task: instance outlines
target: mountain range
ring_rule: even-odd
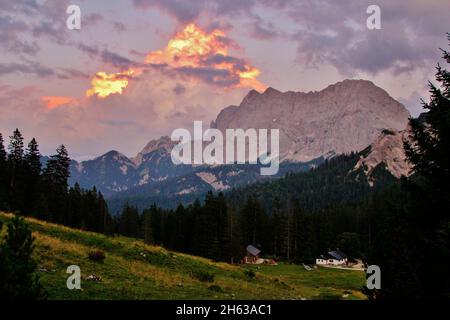
[[[224,131],[226,129],[280,129],[280,170],[278,175],[266,179],[271,179],[283,176],[289,172],[305,171],[316,167],[325,160],[341,154],[347,154],[367,149],[355,166],[355,170],[362,168],[368,178],[369,184],[374,182],[370,178],[374,168],[381,163],[396,177],[409,174],[410,169],[406,163],[403,148],[403,141],[408,135],[407,127],[409,114],[405,107],[394,99],[384,90],[366,80],[345,80],[317,92],[282,92],[269,87],[263,94],[253,90],[248,93],[239,106],[230,106],[222,110],[215,120],[211,122],[211,127]],[[111,151],[92,160],[80,162],[72,161],[70,182],[89,188],[95,185],[106,197],[122,201],[135,197],[146,198],[150,201],[181,202],[191,201],[209,190],[224,191],[263,180],[257,165],[173,165],[170,154],[175,143],[165,136],[151,141],[135,156],[130,158],[117,151]]]

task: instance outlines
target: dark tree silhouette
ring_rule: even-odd
[[[46,298],[45,292],[39,282],[39,278],[35,273],[37,266],[31,256],[34,249],[34,239],[27,225],[22,217],[15,216],[7,223],[7,233],[0,245],[0,299],[4,300],[7,299],[41,299]]]

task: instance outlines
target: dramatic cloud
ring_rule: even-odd
[[[92,88],[87,91],[86,94],[87,97],[96,96],[99,98],[105,98],[113,94],[122,94],[123,90],[128,86],[129,80],[134,74],[134,70],[130,69],[130,70],[124,72],[109,74],[105,72],[98,72],[94,77],[91,82]]]
[[[209,33],[204,31],[195,24],[189,24],[172,38],[164,49],[152,52],[147,55],[145,62],[151,65],[163,65],[181,74],[196,78],[208,83],[226,87],[247,87],[261,91],[267,87],[256,79],[261,72],[244,60],[230,56],[228,53],[231,42],[222,31],[216,29]]]
[[[92,80],[92,88],[85,93],[87,97],[95,96],[99,98],[106,98],[113,94],[122,94],[132,78],[146,72],[148,68],[167,68],[169,72],[174,72],[184,77],[194,78],[206,83],[228,88],[245,87],[262,91],[267,87],[257,80],[260,71],[243,60],[227,55],[231,42],[222,31],[217,30],[207,33],[194,24],[189,24],[172,38],[164,49],[152,52],[146,56],[144,64],[135,63],[128,59],[106,50],[100,50],[95,47],[80,44],[78,48],[92,56],[100,56],[103,61],[127,71],[109,74],[102,71],[97,73]],[[182,93],[179,86],[174,91],[177,95]]]

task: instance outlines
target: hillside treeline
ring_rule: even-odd
[[[33,138],[25,149],[23,136],[17,128],[12,134],[6,151],[2,134],[0,132],[0,211],[20,212],[20,214],[73,227],[96,232],[111,233],[113,229],[112,220],[108,212],[106,203],[101,193],[94,188],[87,190],[81,189],[77,184],[69,188],[68,181],[70,174],[70,159],[64,145],[58,147],[55,154],[43,165],[37,141]]]

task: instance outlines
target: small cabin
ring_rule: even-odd
[[[261,250],[252,245],[248,245],[246,248],[246,254],[244,258],[244,263],[249,264],[255,264],[260,258],[260,256]]]
[[[337,249],[338,250],[330,251],[328,253],[321,255],[320,256],[320,257],[316,259],[316,264],[319,265],[331,265],[336,266],[343,265],[347,264],[348,260],[347,255],[341,251]]]

